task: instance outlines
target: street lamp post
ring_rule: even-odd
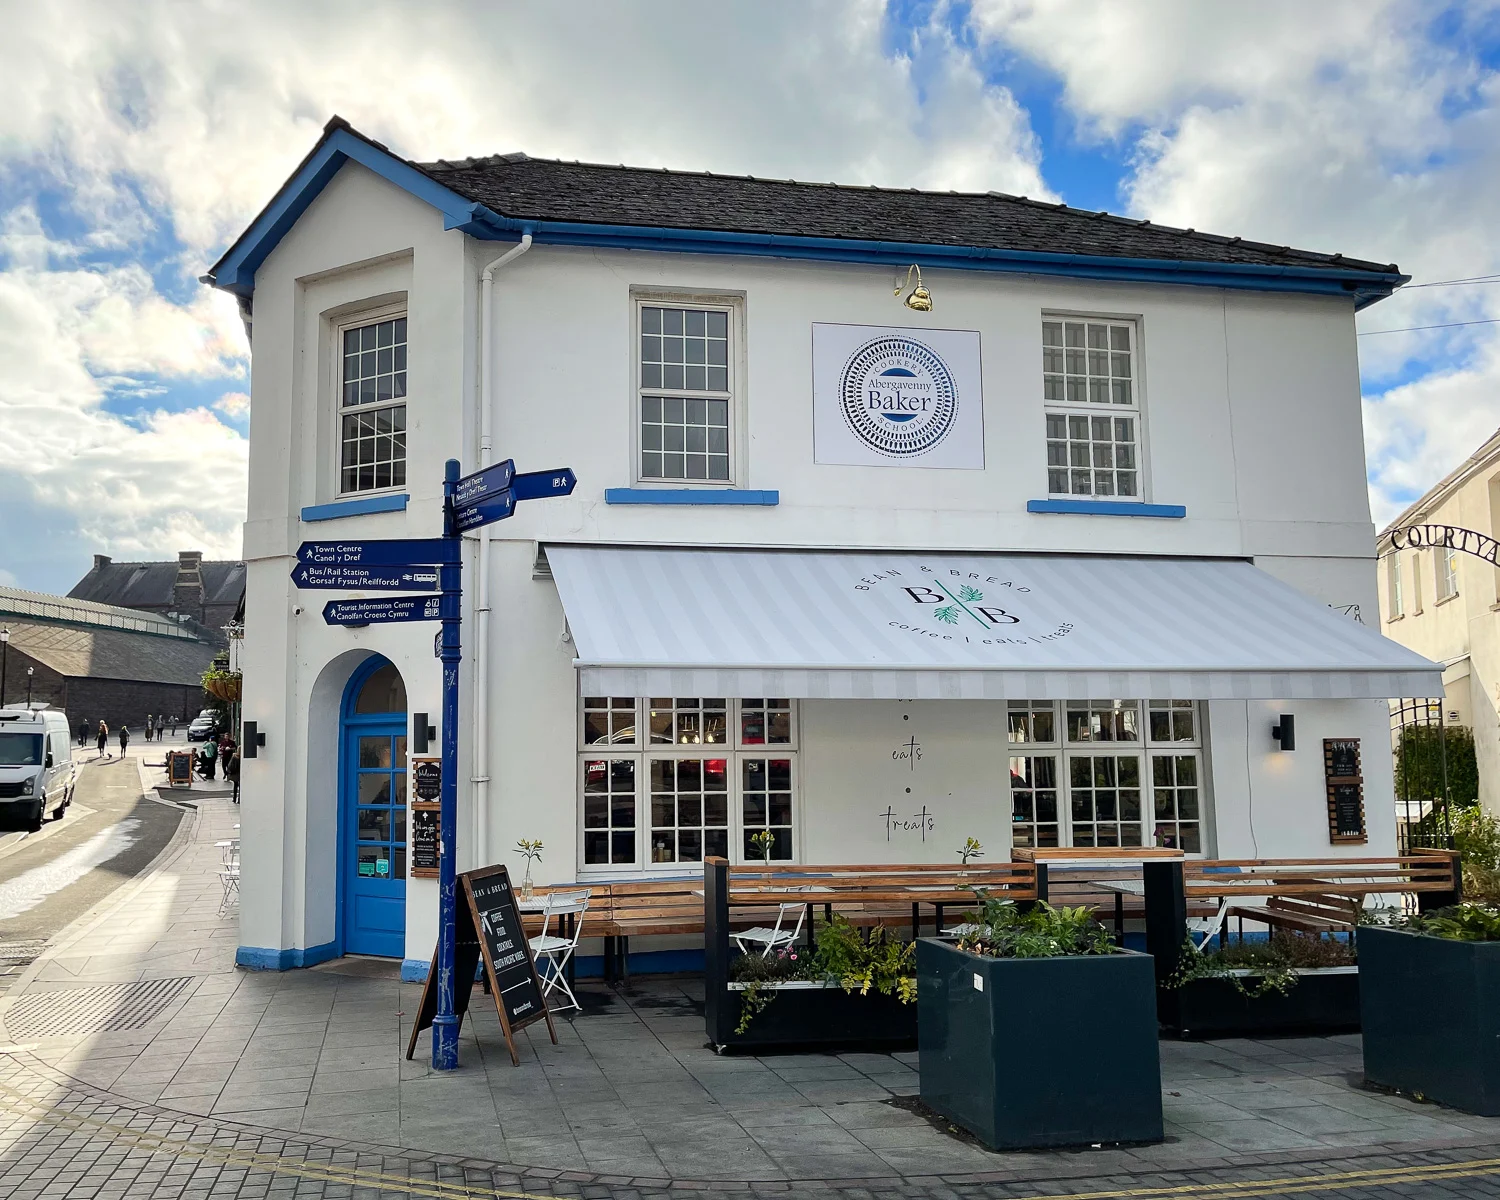
[[[10,630],[6,627],[0,629],[0,708],[4,708],[5,700],[5,690],[6,668],[8,656],[8,645],[10,638]]]
[[[28,666],[26,670],[27,680],[27,689],[26,706],[28,709],[31,707],[34,667]]]

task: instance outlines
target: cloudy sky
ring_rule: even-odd
[[[1248,5],[1181,0],[973,0],[969,3],[861,0],[574,0],[574,4],[470,2],[118,2],[0,0],[0,76],[8,81],[0,114],[0,583],[65,592],[99,550],[120,557],[172,557],[180,547],[236,556],[243,510],[249,359],[233,305],[195,282],[309,149],[333,112],[412,158],[457,157],[521,149],[534,155],[847,182],[1015,192],[1187,226],[1399,263],[1420,284],[1500,273],[1500,1],[1262,0]],[[1500,323],[1500,287],[1483,282],[1410,289],[1360,316],[1372,506],[1382,522],[1453,467],[1500,424]]]

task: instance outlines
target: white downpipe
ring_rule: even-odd
[[[475,867],[489,864],[489,743],[488,698],[489,694],[490,528],[486,525],[479,530],[477,565],[474,689],[474,731],[473,772],[471,779],[474,808],[473,846]],[[533,235],[524,232],[519,243],[484,268],[481,275],[481,314],[479,448],[479,469],[490,465],[492,457],[492,419],[496,392],[493,300],[494,274],[531,249]]]

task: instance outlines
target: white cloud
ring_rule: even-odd
[[[1056,70],[1084,136],[1129,138],[1135,164],[1126,186],[1129,209],[1156,221],[1397,263],[1420,282],[1500,271],[1491,200],[1500,183],[1500,81],[1476,59],[1461,28],[1440,42],[1432,34],[1433,9],[1415,0],[1270,0],[1254,5],[1205,5],[1192,0],[1152,0],[1102,7],[1082,0],[978,0],[974,20],[985,36]],[[1374,509],[1388,514],[1412,488],[1419,493],[1445,475],[1500,423],[1500,327],[1479,326],[1458,335],[1442,332],[1361,338]],[[1500,287],[1412,289],[1366,311],[1360,329],[1372,331],[1500,316]],[[1479,26],[1496,6],[1486,1],[1448,14]],[[1415,375],[1424,377],[1380,399],[1379,390]]]
[[[236,378],[244,375],[243,336],[232,319],[234,307],[205,294],[187,306],[173,305],[157,293],[147,272],[137,265],[89,270],[71,262],[75,248],[49,243],[33,213],[23,209],[9,214],[0,230],[0,250],[12,264],[0,274],[0,429],[0,471],[24,482],[32,502],[70,512],[81,536],[102,550],[155,555],[198,546],[217,556],[238,556],[247,443],[207,410],[142,411],[129,421],[105,408],[111,382],[157,378]]]
[[[34,440],[32,452],[0,446],[0,471],[21,474],[40,501],[70,510],[88,535],[118,553],[200,544],[218,554],[232,550],[244,495],[243,443],[213,415],[235,423],[245,414],[235,391],[196,413],[154,412],[161,379],[200,384],[243,373],[242,338],[233,304],[205,293],[185,304],[162,297],[145,268],[198,276],[271,198],[336,112],[399,153],[428,160],[520,149],[536,155],[858,183],[1012,191],[1048,198],[1028,117],[1007,90],[986,81],[966,47],[937,19],[894,47],[880,0],[815,0],[802,4],[589,1],[562,14],[556,6],[476,1],[427,6],[282,0],[233,5],[58,0],[8,8],[0,61],[7,102],[0,110],[0,183],[64,193],[83,229],[66,244],[50,239],[28,207],[6,217],[0,238],[0,420]],[[101,409],[107,389],[149,405],[126,420]],[[142,247],[176,244],[164,265]],[[93,265],[104,250],[125,261],[110,269]]]
[[[247,393],[237,391],[225,393],[213,406],[216,411],[233,420],[242,420],[248,417],[250,411],[251,399]]]

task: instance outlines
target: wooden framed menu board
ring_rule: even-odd
[[[440,805],[426,802],[414,802],[410,808],[411,831],[409,840],[410,850],[409,875],[414,878],[439,878],[440,837]]]
[[[558,1043],[554,1023],[545,1002],[506,867],[496,866],[460,874],[457,879],[461,894],[456,909],[456,940],[453,1008],[461,1024],[469,1003],[478,964],[484,963],[486,985],[495,1002],[502,1030],[514,1065],[520,1065],[513,1034],[535,1021],[545,1020],[553,1043]],[[435,952],[408,1045],[407,1058],[412,1059],[419,1034],[433,1024],[437,1006],[437,964]]]
[[[1368,839],[1365,816],[1360,739],[1324,739],[1325,782],[1331,843],[1366,843]]]

